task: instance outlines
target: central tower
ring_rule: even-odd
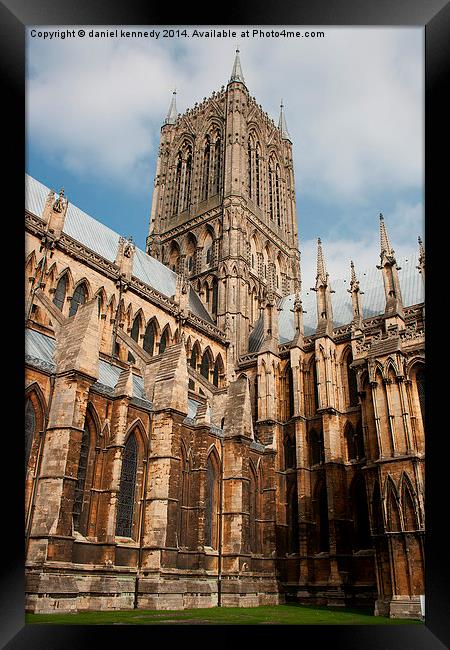
[[[175,91],[162,129],[147,242],[147,252],[178,273],[186,276],[196,290],[217,326],[227,332],[232,344],[235,358],[247,351],[248,337],[266,301],[276,303],[283,296],[299,291],[300,285],[298,240],[292,148],[282,103],[278,125],[268,116],[250,95],[245,82],[237,49],[229,84],[178,116]]]

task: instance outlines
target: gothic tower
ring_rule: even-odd
[[[174,270],[186,276],[200,295],[213,320],[229,336],[233,358],[247,351],[248,337],[266,302],[275,303],[282,297],[300,289],[298,240],[292,148],[282,103],[278,126],[262,109],[250,95],[242,71],[237,49],[229,84],[180,116],[177,111],[175,91],[162,129],[146,251]]]

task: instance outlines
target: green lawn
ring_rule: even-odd
[[[72,614],[26,614],[26,624],[57,624],[61,625],[72,624],[90,625],[95,624],[108,625],[112,624],[155,625],[179,624],[196,625],[200,624],[231,625],[279,624],[286,625],[378,625],[421,624],[418,620],[394,619],[373,616],[370,610],[317,607],[295,604],[286,604],[275,606],[263,606],[252,608],[218,608],[178,610],[173,611],[147,610],[85,612]]]

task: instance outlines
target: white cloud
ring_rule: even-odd
[[[421,189],[423,164],[422,109],[422,29],[326,28],[326,39],[240,39],[242,66],[249,90],[276,121],[278,116],[280,97],[284,99],[289,129],[294,142],[295,171],[300,193],[333,201],[363,203],[371,192]],[[187,39],[157,41],[124,39],[30,41],[28,51],[30,78],[27,85],[27,127],[30,140],[67,168],[89,178],[101,178],[134,190],[153,173],[161,123],[165,116],[174,83],[179,88],[178,103],[182,111],[227,82],[231,70],[235,40]]]

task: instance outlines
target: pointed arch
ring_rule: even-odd
[[[68,289],[69,281],[67,272],[65,272],[59,279],[57,284],[55,290],[53,298],[53,302],[58,309],[62,312],[66,298]]]
[[[386,485],[385,489],[387,508],[387,527],[390,532],[401,532],[401,520],[398,493],[391,476],[388,476],[386,480]]]
[[[202,356],[200,370],[200,374],[204,377],[210,382],[210,377],[213,364],[213,356],[209,345],[204,351]]]
[[[249,526],[248,527],[249,533],[248,537],[249,541],[249,548],[250,552],[256,554],[261,552],[260,526],[261,508],[261,488],[259,475],[251,459],[250,458],[249,469],[248,498]]]
[[[118,496],[117,497],[116,530],[116,536],[133,538],[137,538],[137,526],[138,514],[136,506],[142,480],[142,461],[144,442],[144,429],[140,419],[136,419],[129,427],[122,453],[122,462]]]
[[[99,435],[99,425],[98,416],[92,404],[88,403],[82,435],[79,455],[72,514],[73,529],[83,534],[85,533],[88,521],[88,513],[90,505],[90,494],[94,465],[94,451]]]
[[[130,332],[130,337],[137,343],[139,343],[139,339],[142,327],[144,320],[142,309],[139,309],[134,317]]]
[[[27,387],[25,394],[25,469],[31,473],[34,469],[35,461],[32,457],[32,451],[38,439],[40,432],[44,430],[47,410],[45,398],[39,385],[37,382],[34,382]]]
[[[159,354],[162,354],[165,350],[170,344],[172,338],[171,335],[171,331],[170,326],[168,323],[164,328],[162,332],[159,344]]]
[[[406,472],[403,472],[401,479],[401,485],[400,489],[402,506],[403,526],[404,530],[410,532],[419,529],[418,522],[415,493],[411,480]]]
[[[195,341],[195,342],[192,348],[190,357],[189,361],[189,365],[195,370],[197,370],[200,358],[201,358],[201,350],[200,345],[198,341]]]
[[[284,465],[285,469],[294,469],[296,466],[296,455],[295,432],[292,434],[287,433],[286,431],[283,442],[284,456]]]
[[[324,456],[324,446],[323,433],[322,428],[318,429],[319,430],[314,429],[310,431],[309,435],[310,457],[310,462],[311,466],[323,464],[325,459]]]
[[[384,534],[384,518],[381,497],[380,485],[378,481],[379,480],[375,480],[372,492],[372,531],[374,535],[379,535]]]
[[[196,261],[197,239],[192,233],[188,233],[183,242],[182,253],[185,257],[185,275],[194,275],[196,272]]]
[[[315,508],[316,530],[316,543],[317,552],[329,552],[329,529],[327,488],[324,480],[320,479],[316,487],[315,494]]]
[[[73,295],[71,299],[69,311],[69,317],[74,316],[78,310],[79,307],[87,302],[90,293],[88,281],[84,279],[77,283],[74,289]]]
[[[143,344],[143,349],[151,356],[153,356],[155,351],[155,342],[157,337],[159,333],[159,325],[156,317],[152,317],[147,324],[144,335]]]
[[[97,299],[98,305],[98,316],[100,317],[105,311],[105,306],[107,302],[107,297],[106,292],[103,286],[96,291],[94,295]]]
[[[205,488],[204,492],[205,496],[204,537],[204,544],[209,547],[218,548],[218,531],[219,499],[220,463],[217,452],[214,448],[208,455],[206,463],[205,482]]]
[[[192,453],[191,449],[187,450],[185,443],[181,440],[180,448],[181,466],[181,474],[179,500],[178,533],[178,545],[181,547],[189,547],[190,519],[191,495],[192,457]]]
[[[354,477],[350,487],[350,493],[352,509],[354,534],[353,539],[353,546],[355,550],[367,549],[372,547],[372,542],[370,528],[369,513],[367,501],[367,496],[365,479],[360,471]]]
[[[213,376],[213,384],[217,387],[221,387],[223,383],[224,375],[224,364],[220,352],[216,358],[214,365]]]
[[[347,422],[345,426],[344,433],[344,438],[346,443],[347,459],[349,461],[356,460],[357,456],[355,442],[355,432],[353,427],[351,423]]]
[[[172,241],[170,247],[168,262],[168,265],[171,270],[176,273],[179,273],[180,269],[179,267],[180,261],[180,246],[176,241]]]

